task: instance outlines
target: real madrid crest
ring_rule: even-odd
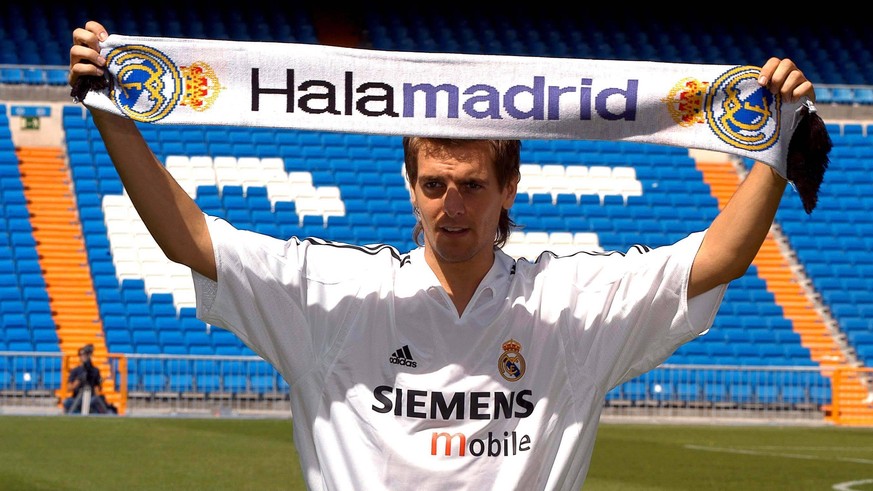
[[[741,66],[727,71],[715,80],[712,85],[712,90],[707,93],[704,107],[707,112],[707,120],[711,129],[723,141],[737,148],[754,151],[764,150],[774,145],[779,138],[781,125],[781,97],[773,94],[765,87],[760,86],[757,81],[760,71],[757,67]]]
[[[173,110],[183,97],[184,85],[182,73],[167,55],[157,49],[140,45],[127,45],[116,48],[107,55],[107,67],[116,77],[119,83],[110,91],[110,96],[125,115],[136,121],[145,122],[153,122],[164,118]]]
[[[109,95],[124,114],[135,121],[152,123],[163,119],[179,106],[184,106],[196,111],[204,111],[213,104],[222,88],[213,69],[203,62],[195,62],[181,68],[164,53],[152,47],[141,45],[124,45],[116,48],[107,54],[107,67],[115,76],[118,82]]]
[[[513,338],[503,343],[502,348],[504,350],[498,361],[498,369],[503,378],[511,382],[517,381],[522,378],[525,372],[526,363],[521,353],[522,345]]]
[[[761,70],[752,66],[739,66],[728,70],[710,83],[692,78],[684,78],[677,82],[663,100],[672,119],[683,128],[706,123],[719,140],[735,148],[750,151],[760,151],[768,149],[779,140],[781,125],[781,98],[758,84],[757,79]]]

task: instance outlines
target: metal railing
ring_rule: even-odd
[[[691,419],[707,422],[724,421],[775,421],[779,422],[873,426],[873,369],[846,367],[824,369],[817,367],[714,365],[673,365],[665,364],[610,391],[606,398],[603,415],[608,418]],[[208,356],[146,355],[110,355],[106,378],[112,380],[115,393],[106,396],[119,406],[123,415],[195,415],[228,416],[260,415],[290,417],[290,387],[272,366],[258,356]],[[35,413],[62,414],[61,403],[66,396],[65,380],[74,364],[65,361],[61,353],[0,352],[0,413]]]

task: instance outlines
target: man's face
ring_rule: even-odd
[[[501,211],[510,208],[515,200],[515,183],[508,184],[504,189],[499,185],[487,144],[483,142],[471,142],[465,145],[448,148],[436,147],[429,143],[420,150],[417,180],[414,184],[413,203],[419,210],[425,241],[425,253],[428,260],[440,263],[491,262],[495,238]]]

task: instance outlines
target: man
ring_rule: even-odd
[[[102,414],[109,411],[100,392],[102,387],[102,377],[98,368],[92,364],[93,345],[88,344],[78,350],[80,364],[71,370],[68,377],[68,382],[71,395],[63,401],[64,413],[82,413],[86,403],[89,413]]]
[[[787,182],[769,167],[758,163],[710,227],[669,246],[651,250],[637,246],[626,254],[581,252],[567,257],[544,256],[535,262],[514,260],[500,250],[513,225],[508,215],[519,183],[519,142],[404,138],[405,161],[417,223],[414,233],[423,245],[405,254],[387,246],[361,247],[310,238],[277,239],[238,229],[222,219],[206,216],[154,156],[132,121],[97,110],[91,114],[136,209],[168,258],[193,269],[200,319],[230,330],[277,368],[291,386],[296,448],[310,489],[580,489],[586,476],[605,394],[613,387],[659,365],[679,346],[709,329],[728,283],[744,274],[768,232]],[[79,77],[103,75],[97,43],[108,35],[100,23],[90,22],[73,33],[70,82],[74,87]],[[815,96],[812,85],[791,61],[772,58],[762,67],[760,84],[790,100]]]

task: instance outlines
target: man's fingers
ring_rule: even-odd
[[[808,97],[810,101],[815,102],[816,99],[813,84],[808,80],[804,79],[804,81],[795,87],[792,95],[794,100],[798,100],[804,96]]]
[[[71,50],[71,65],[78,61],[87,60],[98,65],[102,65],[99,57],[100,47],[99,43],[109,37],[102,25],[94,21],[89,21],[84,28],[78,28],[73,31],[73,47]],[[84,50],[77,48],[86,48]]]
[[[97,67],[101,67],[105,64],[105,60],[98,51],[85,46],[77,45],[71,46],[70,53],[71,67],[82,62],[86,62]]]
[[[93,32],[83,28],[78,28],[73,31],[73,45],[87,47],[94,50],[99,50],[99,40]]]
[[[793,63],[789,60],[781,60],[771,58],[764,67],[766,71],[762,70],[762,71],[767,77],[767,81],[766,86],[771,92],[776,93],[780,92],[788,76],[793,68]]]
[[[781,60],[772,56],[762,67],[760,73],[759,79],[759,83],[763,86],[768,86],[768,85],[772,79],[772,75],[776,69],[779,65]]]
[[[762,66],[759,78],[759,83],[775,94],[779,94],[789,102],[794,102],[805,96],[814,101],[814,89],[812,84],[795,64],[791,59],[781,59],[772,57]]]
[[[103,41],[109,36],[104,26],[98,22],[94,21],[88,21],[85,25],[85,29],[95,34],[98,41]]]
[[[104,71],[103,67],[105,63],[105,59],[96,51],[87,46],[81,45],[73,45],[70,50],[70,72],[68,81],[71,86],[75,86],[76,82],[80,77],[87,76],[102,76]]]
[[[814,91],[812,83],[808,80],[800,69],[790,60],[782,60],[773,77],[773,82],[770,88],[772,92],[778,92],[789,102],[795,102],[805,96],[807,96],[814,101]]]

